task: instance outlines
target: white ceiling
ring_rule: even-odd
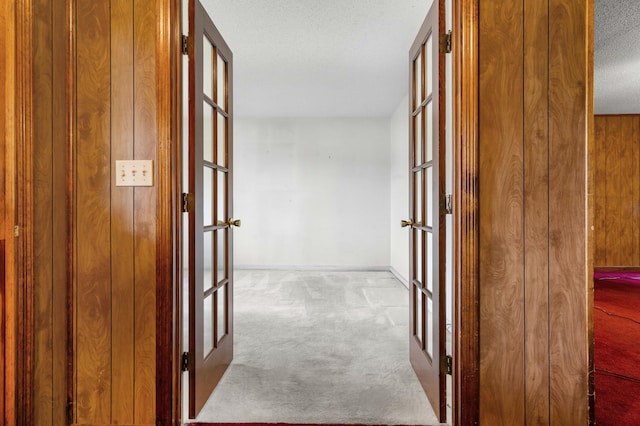
[[[408,50],[431,4],[431,0],[201,0],[234,53],[234,102],[236,115],[248,117],[337,116],[347,117],[364,116],[390,116],[408,89]],[[599,114],[624,113],[640,113],[640,0],[595,0],[595,112]]]
[[[408,51],[430,5],[430,0],[201,0],[219,30],[233,51],[234,59],[234,108],[236,116],[262,117],[321,116],[351,117],[362,116],[390,116],[408,90]]]
[[[595,40],[594,105],[596,114],[611,114],[640,113],[640,0],[595,0],[595,27],[594,36]]]

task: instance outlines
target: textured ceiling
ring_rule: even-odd
[[[237,116],[390,116],[408,89],[408,51],[430,5],[431,0],[200,0],[234,53],[234,108]]]
[[[595,34],[594,110],[596,114],[611,114],[640,113],[640,0],[595,0]]]
[[[279,116],[389,116],[408,89],[408,50],[431,4],[431,0],[201,0],[235,54],[234,94],[236,115],[260,117]],[[640,0],[595,0],[595,73],[594,84],[595,112],[599,114],[640,113]]]

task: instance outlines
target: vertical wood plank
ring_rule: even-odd
[[[7,127],[7,115],[12,114],[12,108],[8,98],[10,97],[6,80],[10,80],[9,66],[10,56],[9,44],[11,39],[12,26],[9,22],[9,11],[8,4],[2,3],[0,7],[0,26],[6,29],[7,37],[0,37],[0,74],[4,77],[0,85],[0,103],[5,106],[5,113],[0,115],[0,190],[4,195],[0,202],[0,396],[0,420],[6,421],[5,414],[6,382],[6,361],[5,350],[7,346],[5,331],[5,319],[8,313],[4,305],[7,303],[6,294],[5,259],[5,244],[7,225],[6,215],[7,211],[7,203],[5,187],[7,169],[6,164],[6,156],[9,134]]]
[[[134,194],[135,259],[135,388],[134,421],[138,424],[155,422],[155,400],[156,378],[155,374],[156,348],[155,334],[156,330],[156,202],[157,192],[155,187],[137,187]],[[134,53],[135,103],[134,107],[135,137],[135,159],[152,159],[156,165],[156,67],[155,58],[156,34],[156,2],[149,0],[134,0]]]
[[[525,423],[524,350],[524,317],[523,200],[523,66],[523,37],[522,26],[523,2],[513,1],[500,2],[480,1],[479,20],[479,95],[481,104],[479,113],[480,189],[479,200],[480,248],[480,389],[480,424],[521,424]]]
[[[606,137],[607,121],[606,117],[600,116],[595,116],[595,144],[594,148],[595,156],[594,165],[595,169],[594,174],[594,183],[595,213],[594,223],[595,229],[595,243],[594,262],[595,266],[607,266],[606,258],[607,254],[606,237],[606,210],[607,206],[606,199],[606,158],[607,154],[606,145]]]
[[[587,186],[587,154],[588,136],[587,132],[589,100],[587,86],[592,81],[588,71],[588,3],[581,0],[550,0],[549,14],[550,18],[550,84],[549,93],[550,115],[550,178],[549,201],[550,253],[549,278],[550,328],[550,424],[588,424],[588,381],[589,355],[587,301],[588,297],[587,208],[586,196]]]
[[[67,77],[66,68],[66,7],[65,0],[52,0],[53,38],[53,109],[54,113],[53,130],[53,177],[52,181],[53,199],[53,243],[52,247],[53,281],[52,300],[53,314],[52,318],[53,328],[52,378],[53,400],[53,425],[65,424],[67,407],[67,326],[67,276],[68,268],[67,247],[68,237],[67,214],[67,176],[66,172],[67,134],[66,114],[61,112],[68,110],[66,90]]]
[[[633,171],[630,184],[633,186],[631,203],[632,205],[630,219],[631,223],[630,232],[633,236],[631,251],[632,253],[632,265],[640,265],[640,115],[635,115],[632,119],[633,122],[632,127],[630,141],[633,149],[631,155],[633,159],[633,163],[631,167]]]
[[[619,236],[620,242],[619,246],[620,250],[618,257],[618,265],[633,265],[633,248],[635,236],[633,234],[634,225],[633,222],[633,205],[634,201],[633,186],[633,175],[637,172],[633,168],[634,164],[633,151],[634,151],[632,135],[633,129],[633,120],[631,116],[621,116],[619,122],[619,173],[620,183],[618,188],[619,204]]]
[[[134,321],[134,270],[133,187],[116,187],[117,174],[114,161],[133,159],[134,129],[133,49],[133,3],[129,0],[111,0],[111,149],[113,173],[111,180],[111,217],[112,259],[111,263],[113,308],[112,313],[112,373],[113,377],[112,392],[112,422],[122,424],[130,424],[134,422],[134,358],[135,354]]]
[[[524,221],[525,279],[524,283],[525,311],[525,389],[526,399],[525,416],[527,424],[549,424],[549,400],[548,396],[549,382],[548,327],[548,240],[549,236],[548,221],[549,200],[548,149],[548,75],[549,69],[548,46],[549,42],[548,33],[549,20],[548,13],[548,1],[538,0],[524,0],[524,190]]]
[[[35,101],[33,105],[33,135],[34,151],[33,166],[34,226],[33,230],[34,246],[33,260],[34,272],[34,360],[33,368],[34,392],[33,418],[36,425],[52,425],[53,403],[53,389],[52,364],[53,342],[52,329],[53,267],[52,263],[53,241],[52,236],[53,222],[53,192],[52,188],[53,168],[52,124],[53,120],[52,100],[52,14],[50,1],[45,0],[36,0],[32,2],[33,20],[33,77],[33,94]]]
[[[110,210],[110,93],[111,89],[110,72],[110,2],[106,0],[77,2],[77,128],[76,175],[76,270],[76,383],[77,423],[109,424],[111,420],[111,331]]]
[[[605,181],[606,211],[605,217],[606,235],[606,264],[609,266],[620,266],[620,227],[619,225],[621,213],[620,208],[620,187],[621,183],[620,174],[620,124],[621,120],[619,116],[611,116],[607,121],[605,146],[606,152],[606,177]]]
[[[14,424],[16,420],[15,403],[16,361],[15,357],[16,337],[14,332],[16,324],[15,320],[17,314],[15,310],[16,288],[14,263],[15,239],[11,237],[13,229],[16,166],[15,161],[16,77],[15,73],[16,11],[14,2],[0,2],[0,25],[3,29],[3,37],[0,37],[0,73],[3,77],[0,82],[0,100],[4,108],[4,114],[0,114],[0,151],[2,155],[0,163],[3,197],[0,207],[2,228],[0,234],[4,240],[3,285],[0,291],[2,316],[0,318],[1,354],[0,369],[0,388],[2,396],[0,400],[0,420],[6,424]]]

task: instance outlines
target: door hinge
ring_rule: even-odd
[[[14,225],[14,237],[19,237],[20,233],[20,227],[16,225],[15,227]]]
[[[441,197],[440,204],[440,213],[443,215],[453,214],[452,198],[452,194],[446,194]]]
[[[442,358],[442,369],[441,367],[442,373],[443,373],[447,375],[452,375],[453,365],[453,361],[452,357],[453,356],[447,355],[443,357]]]
[[[187,35],[182,35],[182,54],[184,55],[188,55],[189,53],[188,45],[189,39]]]
[[[189,352],[183,352],[181,358],[181,370],[182,372],[186,372],[190,370],[191,366]]]
[[[452,49],[452,32],[450,29],[448,32],[444,34],[440,34],[439,39],[439,47],[440,53],[451,53]]]
[[[187,193],[183,193],[182,196],[182,212],[190,212],[192,211],[194,199],[193,194]]]

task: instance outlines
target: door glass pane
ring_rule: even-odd
[[[203,57],[202,55],[203,63],[203,92],[209,99],[213,100],[213,65],[214,67],[213,59],[214,57],[213,46],[210,42],[206,36],[203,36]]]
[[[217,276],[216,274],[218,284],[227,277],[226,271],[227,243],[226,239],[227,237],[227,232],[226,228],[221,230],[217,231],[217,245],[216,260]]]
[[[415,279],[422,284],[423,282],[423,231],[415,228],[415,263],[414,261],[415,269]]]
[[[415,146],[414,155],[414,165],[416,166],[421,165],[423,161],[422,158],[422,148],[423,144],[422,137],[422,114],[418,113],[414,118],[414,148]]]
[[[213,205],[214,173],[213,169],[206,166],[203,169],[203,226],[210,226],[214,224],[213,209]]]
[[[433,178],[433,166],[428,166],[425,170],[426,174],[425,193],[426,209],[425,213],[426,217],[425,223],[427,227],[433,227],[433,219],[434,211],[433,213],[434,201]]]
[[[432,82],[433,74],[432,76],[433,64],[433,52],[432,37],[430,34],[426,42],[425,51],[425,68],[426,98],[432,93]]]
[[[227,291],[228,285],[224,285],[224,286],[217,290],[217,340],[218,342],[225,336],[227,328],[227,311],[226,307]]]
[[[214,141],[213,137],[214,109],[208,103],[203,101],[203,160],[213,163],[214,161]]]
[[[205,357],[210,353],[213,348],[213,342],[214,338],[213,333],[213,318],[214,298],[212,294],[204,298],[203,317],[203,357]]]
[[[433,160],[433,137],[434,139],[433,130],[433,103],[429,102],[426,106],[425,115],[425,152],[425,161],[429,161]]]
[[[217,57],[217,95],[216,102],[223,110],[227,110],[226,103],[226,93],[225,89],[226,85],[226,64],[223,58],[218,54]]]
[[[227,164],[226,159],[226,118],[222,114],[218,113],[217,116],[217,135],[216,139],[217,151],[217,164],[226,167]]]
[[[414,62],[414,80],[415,84],[414,88],[414,99],[415,101],[414,108],[421,104],[423,98],[422,97],[422,56],[420,53]]]
[[[217,224],[221,225],[225,224],[227,220],[226,213],[226,172],[217,171]]]
[[[434,252],[433,239],[433,233],[427,230],[426,235],[426,243],[425,252],[426,256],[425,269],[426,274],[425,281],[426,288],[430,291],[433,292],[434,285],[433,280],[433,256]]]
[[[415,312],[415,334],[418,339],[421,343],[422,348],[423,334],[423,321],[422,312],[423,314],[422,294],[423,294],[420,288],[413,286],[415,293],[415,308],[414,306]]]
[[[423,221],[423,210],[422,195],[424,190],[423,187],[422,171],[414,172],[414,190],[415,194],[414,215],[416,224],[422,225]]]
[[[427,302],[425,318],[426,328],[426,337],[425,335],[426,350],[427,354],[433,359],[433,329],[433,301],[431,297],[425,296]]]
[[[214,250],[213,252],[214,244],[214,233],[210,231],[204,233],[203,240],[203,291],[206,291],[212,287],[214,283],[214,275],[213,277],[214,267],[213,263],[214,255]]]

